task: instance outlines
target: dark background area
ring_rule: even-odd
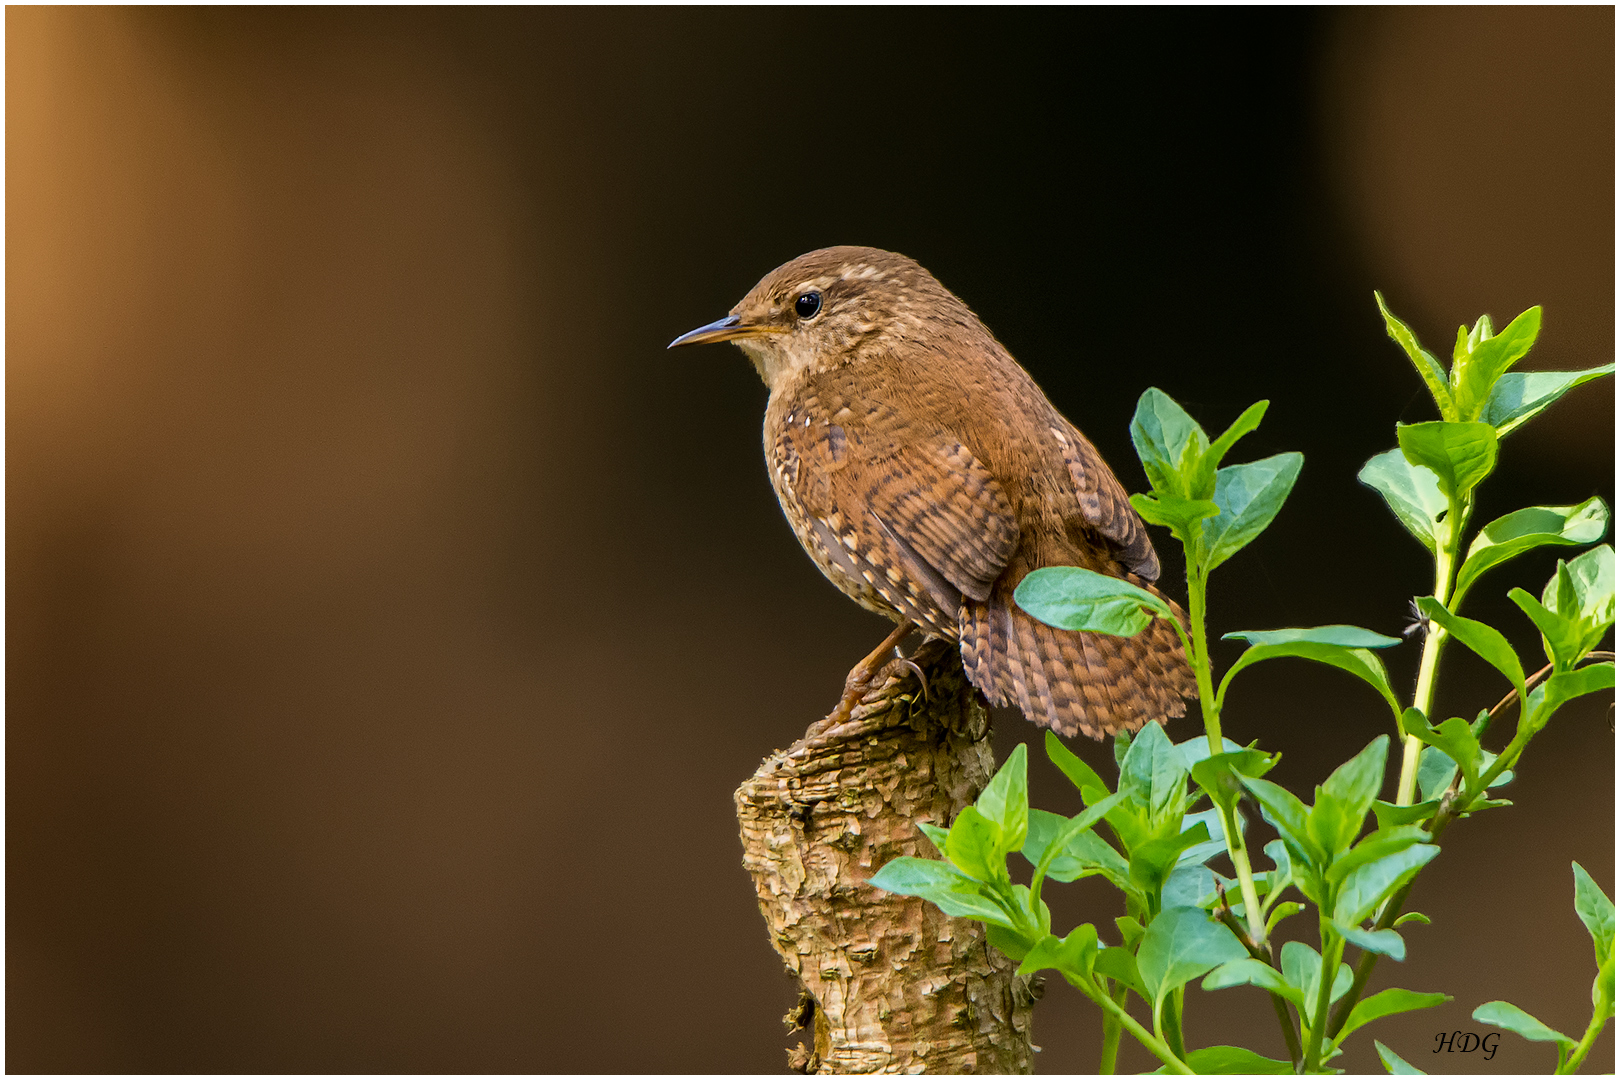
[[[1424,554],[1354,474],[1393,442],[1393,423],[1432,418],[1413,370],[1381,328],[1373,287],[1444,354],[1460,322],[1546,304],[1545,333],[1526,366],[1568,369],[1606,363],[1614,351],[1613,9],[1273,10],[7,10],[6,1066],[13,1071],[781,1071],[790,984],[768,944],[739,855],[731,790],[835,701],[844,673],[886,630],[821,579],[784,524],[761,466],[762,385],[734,348],[664,353],[674,335],[720,316],[771,267],[815,246],[868,243],[913,255],[970,304],[1136,491],[1145,485],[1126,432],[1137,395],[1157,384],[1217,431],[1261,396],[1272,410],[1232,460],[1303,450],[1304,475],[1274,527],[1214,578],[1212,631],[1349,622],[1395,634],[1428,584]],[[1584,1029],[1593,957],[1572,905],[1571,858],[1613,891],[1614,754],[1609,706],[1570,706],[1535,744],[1505,809],[1459,825],[1411,899],[1435,920],[1374,983],[1456,994],[1449,1006],[1381,1023],[1372,1033],[1432,1072],[1548,1070],[1553,1050],[1505,1035],[1495,1059],[1427,1052],[1484,1001],[1506,997],[1564,1032]],[[1285,755],[1273,777],[1301,792],[1390,724],[1377,699],[1339,672],[1286,662],[1235,684],[1226,729]],[[1613,388],[1586,387],[1510,440],[1476,518],[1613,494]],[[1274,1018],[1258,990],[1189,995],[1188,1043],[1241,1042],[1281,1055]],[[1043,1072],[1095,1068],[1096,1012],[1058,983],[1035,1014]],[[1503,594],[1515,583],[1539,593],[1555,557],[1541,552],[1491,574],[1469,601],[1533,662],[1540,643]],[[1456,648],[1443,667],[1442,716],[1490,705],[1507,687]],[[1118,914],[1102,884],[1051,890],[1061,925]],[[1075,795],[1037,761],[1036,803],[1073,813]],[[1038,733],[1012,714],[998,719],[998,753]],[[1336,1065],[1378,1070],[1365,1034]],[[1387,657],[1399,685],[1411,685],[1417,650]],[[1607,1033],[1587,1069],[1613,1068]]]

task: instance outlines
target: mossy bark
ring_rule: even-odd
[[[987,714],[963,676],[957,649],[930,641],[912,658],[927,680],[927,696],[908,667],[891,665],[845,723],[828,731],[810,730],[804,739],[768,758],[735,795],[746,867],[752,876],[772,943],[802,987],[800,1003],[786,1018],[791,1029],[810,1028],[814,1037],[790,1052],[790,1065],[800,1071],[823,1073],[1024,1073],[1031,1072],[1030,1011],[1039,986],[1015,974],[1015,965],[987,944],[980,923],[947,917],[930,903],[873,889],[866,882],[885,862],[902,855],[939,856],[914,823],[920,820],[946,826],[982,789],[994,772]]]

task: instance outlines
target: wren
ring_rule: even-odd
[[[889,651],[913,629],[959,644],[966,675],[992,705],[1016,705],[1029,720],[1064,734],[1097,738],[1181,715],[1197,687],[1173,628],[1159,620],[1133,638],[1061,630],[1039,623],[1015,604],[1013,591],[1028,572],[1046,566],[1080,566],[1152,589],[1160,571],[1159,559],[1121,484],[1089,441],[1058,410],[970,309],[913,259],[866,247],[832,247],[804,254],[769,273],[722,319],[676,338],[669,347],[732,340],[749,357],[769,389],[763,444],[771,482],[796,537],[824,575],[855,602],[900,624],[850,675],[843,699],[828,721],[844,720]]]

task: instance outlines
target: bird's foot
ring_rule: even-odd
[[[897,626],[879,645],[848,673],[843,694],[837,706],[827,717],[815,724],[807,735],[812,736],[821,734],[849,720],[854,709],[869,690],[876,677],[893,663],[901,663],[909,666],[923,679],[920,669],[908,659],[899,656],[899,644],[916,628],[912,622],[906,621]],[[892,649],[897,659],[892,661],[888,658]],[[926,681],[923,685],[926,693]]]

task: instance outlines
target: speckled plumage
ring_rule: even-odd
[[[967,675],[992,703],[1017,705],[1030,720],[1067,734],[1102,736],[1182,714],[1197,690],[1172,628],[1159,622],[1134,639],[1056,630],[1029,617],[1012,601],[1013,590],[1029,570],[1050,565],[1084,566],[1150,587],[1160,571],[1157,556],[1121,485],[1092,446],[1058,411],[970,310],[913,260],[877,249],[846,247],[810,252],[768,274],[706,340],[736,339],[770,388],[763,439],[772,484],[798,539],[825,575],[856,602],[897,622],[910,619],[931,636],[959,642]],[[809,320],[794,311],[795,300],[809,291],[821,294],[821,309]]]

